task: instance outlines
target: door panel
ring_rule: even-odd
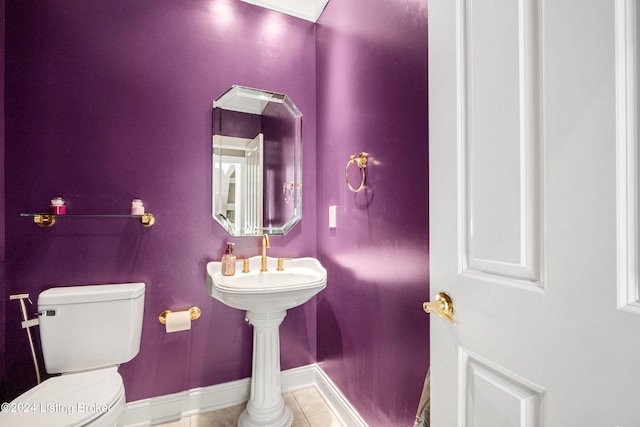
[[[489,279],[496,279],[503,283],[542,286],[541,237],[541,196],[542,176],[540,166],[541,141],[539,136],[541,127],[540,113],[538,1],[534,0],[465,1],[457,0],[458,42],[456,46],[459,103],[458,120],[459,165],[462,202],[460,208],[461,228],[462,270]]]
[[[459,360],[461,384],[464,388],[461,398],[461,418],[467,426],[479,425],[483,426],[506,427],[520,426],[525,427],[532,427],[539,426],[544,418],[545,401],[544,390],[539,387],[488,361],[461,347]]]
[[[640,391],[640,315],[638,228],[637,77],[637,0],[429,0],[430,249],[432,297],[444,290],[454,299],[456,324],[451,324],[437,317],[431,317],[431,349],[432,425],[440,427],[551,426],[640,427],[637,411]]]
[[[639,172],[638,167],[638,143],[637,118],[640,113],[638,109],[638,50],[640,46],[637,27],[640,11],[635,0],[616,0],[616,42],[617,148],[617,184],[618,238],[618,305],[621,309],[640,314],[640,285],[638,279],[639,260],[638,241],[638,192],[640,187],[638,183]]]

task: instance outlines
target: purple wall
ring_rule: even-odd
[[[318,257],[328,270],[328,287],[318,298],[318,351],[322,367],[371,426],[412,425],[429,361],[428,319],[420,304],[428,298],[428,175],[427,86],[427,0],[377,0],[374,6],[370,0],[331,0],[317,24],[318,152],[317,179]],[[370,153],[366,190],[356,194],[349,191],[345,182],[345,166],[350,156],[363,151]],[[328,208],[337,204],[337,229],[328,229]]]
[[[315,31],[314,24],[232,0],[120,0],[106,1],[66,0],[6,0],[5,100],[6,104],[6,251],[7,293],[27,292],[33,295],[53,286],[139,281],[147,282],[145,312],[141,351],[133,361],[121,367],[129,401],[249,377],[251,368],[251,329],[244,321],[244,314],[214,301],[206,292],[205,263],[219,258],[229,237],[211,217],[211,154],[212,100],[234,83],[288,94],[303,113],[305,218],[288,236],[272,238],[271,256],[315,256],[315,160],[316,146]],[[316,301],[289,312],[281,330],[284,370],[316,360]],[[35,384],[26,335],[20,328],[18,306],[6,301],[7,382],[9,399]],[[68,213],[127,213],[132,199],[139,197],[156,217],[156,225],[148,229],[131,219],[61,218],[54,227],[43,230],[18,214],[46,210],[51,196],[61,196],[68,201]],[[156,318],[165,309],[179,309],[198,304],[203,313],[190,332],[167,334]],[[235,238],[237,253],[241,257],[260,253],[260,238]]]

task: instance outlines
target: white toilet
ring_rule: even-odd
[[[41,341],[46,370],[50,374],[63,374],[46,380],[3,406],[0,416],[0,427],[78,427],[82,426],[101,427],[118,427],[125,403],[125,393],[122,379],[117,370],[119,365],[133,359],[139,352],[143,318],[145,283],[127,283],[53,288],[46,290],[39,295],[38,302]]]

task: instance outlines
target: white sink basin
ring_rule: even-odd
[[[250,273],[242,273],[242,260],[238,260],[236,264],[236,274],[232,276],[222,276],[220,262],[208,262],[207,267],[207,288],[210,295],[221,302],[233,308],[260,313],[269,313],[286,310],[300,305],[306,302],[326,287],[326,271],[316,258],[284,259],[284,271],[277,271],[277,258],[267,257],[268,272],[260,272],[261,256],[256,256],[249,259]]]

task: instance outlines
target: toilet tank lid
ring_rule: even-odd
[[[134,299],[144,294],[145,290],[145,283],[141,282],[137,283],[106,284],[62,287],[51,288],[46,290],[39,294],[38,301],[38,305],[57,305],[123,300]]]

